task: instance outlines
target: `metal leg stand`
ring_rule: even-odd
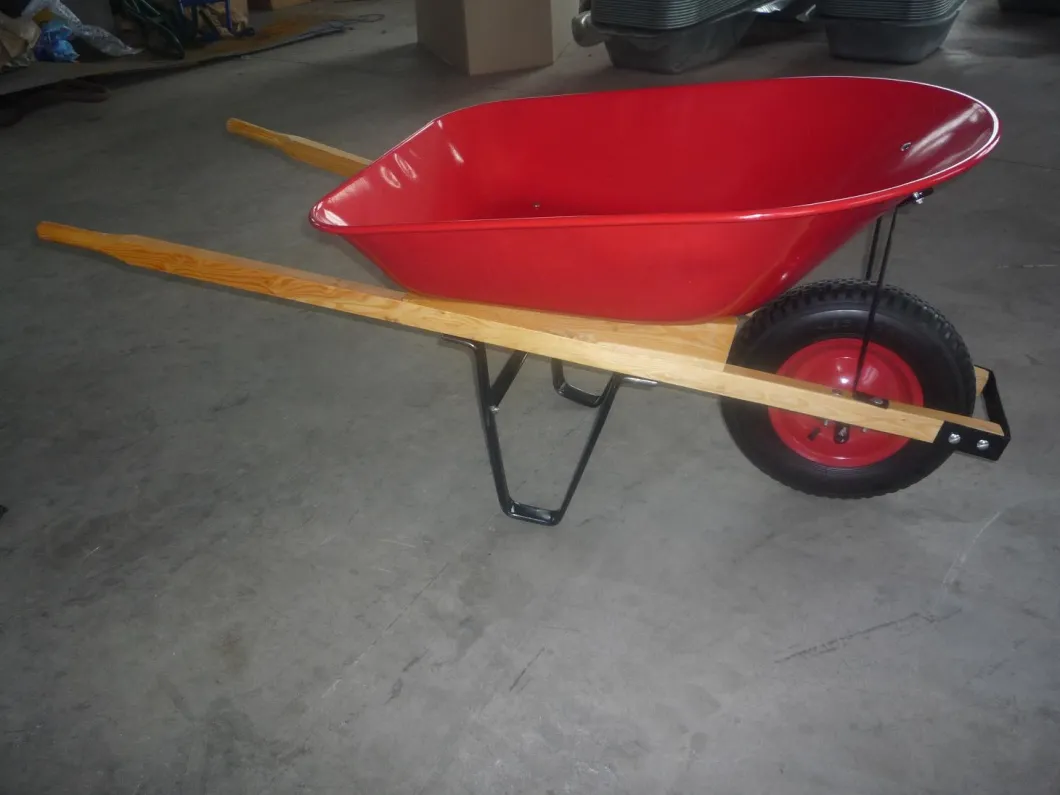
[[[495,380],[491,381],[485,347],[482,343],[458,338],[446,338],[471,349],[474,361],[477,398],[486,440],[486,445],[499,502],[504,513],[509,517],[541,525],[554,526],[560,522],[568,509],[609,413],[619,388],[627,378],[613,373],[601,395],[592,395],[570,386],[563,377],[562,364],[553,361],[553,380],[557,393],[580,404],[597,409],[597,414],[562,503],[558,509],[546,509],[517,502],[512,497],[508,486],[501,449],[496,417],[500,404],[527,357],[525,352],[515,352],[510,357]]]
[[[599,394],[593,394],[573,386],[566,381],[563,362],[553,359],[551,365],[553,386],[557,394],[587,408],[598,408],[604,400],[606,391]]]

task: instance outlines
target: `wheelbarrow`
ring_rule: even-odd
[[[40,238],[106,253],[131,265],[433,332],[464,344],[473,352],[477,399],[498,499],[507,516],[544,525],[558,524],[565,515],[621,384],[664,384],[720,396],[723,418],[738,447],[757,468],[787,486],[821,497],[866,498],[907,488],[931,474],[954,452],[997,461],[1011,439],[994,374],[974,365],[963,340],[939,311],[885,281],[898,214],[984,159],[999,141],[999,120],[987,106],[966,95],[930,85],[879,78],[815,77],[696,85],[507,100],[461,109],[435,119],[373,162],[320,144],[231,119],[227,129],[347,178],[309,213],[314,227],[345,239],[405,290],[386,289],[139,236],[109,234],[44,222],[37,227]],[[509,492],[496,421],[502,400],[528,354],[550,358],[555,392],[598,413],[562,502],[554,510],[520,503]],[[826,257],[861,231],[868,231],[865,268],[854,279],[799,283]],[[598,395],[577,389],[565,379],[566,362],[612,373]],[[494,380],[487,365],[487,344],[514,351]]]

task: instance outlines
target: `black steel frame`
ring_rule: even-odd
[[[655,385],[652,381],[613,373],[601,393],[593,394],[574,387],[566,380],[563,361],[551,360],[552,384],[557,394],[583,407],[597,409],[595,418],[560,507],[549,509],[518,502],[511,495],[504,465],[496,416],[504,397],[514,381],[527,357],[527,352],[512,352],[495,379],[491,379],[485,345],[481,342],[446,336],[448,341],[470,348],[473,356],[477,399],[498,500],[503,511],[508,517],[546,526],[554,526],[560,523],[570,505],[611,409],[620,386],[624,383]]]
[[[988,375],[982,391],[982,396],[985,413],[988,419],[1001,427],[1002,435],[994,434],[948,422],[943,423],[933,443],[935,446],[946,447],[961,453],[992,461],[998,461],[1011,440],[1010,427],[1004,409],[994,373],[988,370]]]
[[[477,401],[498,501],[504,513],[511,518],[546,526],[555,526],[561,522],[569,507],[602,431],[620,387],[627,383],[654,386],[656,382],[616,373],[612,374],[601,393],[595,394],[576,388],[566,380],[563,361],[551,359],[552,386],[557,394],[581,406],[597,410],[594,420],[560,507],[552,509],[522,503],[512,498],[503,461],[497,418],[501,404],[529,354],[519,351],[512,352],[495,379],[491,378],[485,344],[464,338],[444,337],[448,341],[468,348],[473,356]],[[882,216],[876,221],[868,246],[864,266],[865,281],[874,281],[873,295],[862,338],[852,392],[854,398],[887,408],[887,400],[859,393],[858,388],[885,280],[899,209],[910,203],[920,204],[929,191],[914,195],[894,209],[889,218]],[[998,460],[1010,440],[1010,433],[995,378],[991,371],[982,393],[988,418],[1003,429],[1002,435],[986,433],[960,425],[943,423],[934,443],[981,458]],[[850,427],[836,422],[834,432],[837,444],[849,440]]]
[[[852,391],[852,397],[884,408],[889,404],[885,399],[873,397],[857,391],[860,381],[886,276],[899,210],[910,204],[921,204],[933,189],[914,194],[893,209],[888,222],[886,216],[879,217],[875,222],[865,257],[863,277],[865,281],[874,281],[873,294],[861,343]],[[989,420],[998,424],[1003,432],[999,435],[974,430],[965,426],[944,422],[933,444],[950,448],[960,452],[993,461],[998,460],[1012,438],[993,371],[989,371],[982,393],[985,412]],[[850,426],[836,423],[834,431],[834,441],[841,444],[849,440]]]

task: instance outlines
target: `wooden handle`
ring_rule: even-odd
[[[294,159],[348,178],[370,165],[372,161],[308,139],[271,130],[239,119],[231,118],[226,123],[226,129],[231,133],[277,149]]]
[[[235,118],[229,118],[226,123],[226,130],[231,133],[273,147],[282,148],[283,140],[286,136],[281,133]]]
[[[574,351],[615,345],[622,349],[641,349],[697,362],[700,367],[722,369],[736,329],[735,320],[726,318],[717,322],[684,326],[626,323],[550,314],[491,305],[433,299],[267,263],[135,235],[110,234],[42,221],[36,229],[40,239],[105,253],[131,265],[189,278],[444,334],[472,339],[596,366]]]
[[[105,253],[129,264],[197,280],[507,348],[695,390],[756,403],[929,442],[934,440],[944,420],[1000,435],[1000,426],[986,420],[896,403],[884,408],[833,393],[829,388],[793,379],[725,364],[736,327],[732,318],[694,325],[664,325],[614,322],[453,301],[435,300],[289,268],[134,235],[107,234],[43,221],[37,228],[39,238]]]
[[[380,317],[380,308],[404,301],[406,294],[398,291],[346,281],[304,271],[182,245],[143,236],[105,233],[51,222],[40,222],[36,228],[39,239],[100,252],[135,266],[183,277],[370,317]]]
[[[983,368],[978,367],[974,367],[975,380],[976,384],[976,396],[981,396],[989,376],[989,371]]]

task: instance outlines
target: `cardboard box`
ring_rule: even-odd
[[[552,65],[571,40],[570,22],[577,12],[579,0],[416,0],[417,33],[420,44],[444,61],[470,75],[477,75]]]

